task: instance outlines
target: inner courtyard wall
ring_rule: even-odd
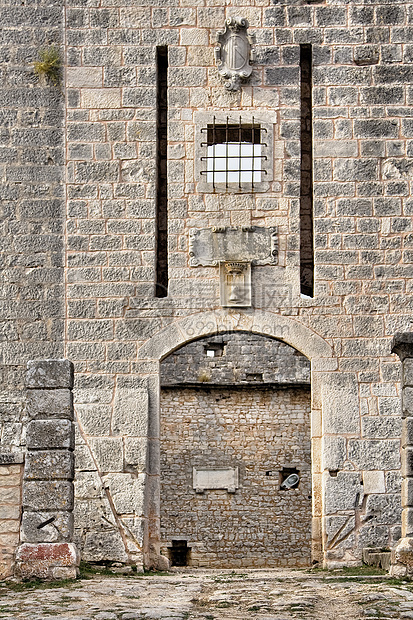
[[[252,267],[252,309],[223,311],[230,317],[236,312],[247,322],[260,311],[289,318],[330,344],[333,358],[321,363],[314,354],[313,438],[316,535],[329,562],[360,562],[362,545],[392,545],[387,525],[398,521],[400,411],[399,400],[399,363],[389,350],[394,332],[411,330],[411,218],[410,180],[412,124],[411,3],[329,1],[317,4],[256,2],[216,5],[175,0],[157,4],[117,2],[92,3],[70,0],[66,9],[68,201],[67,276],[67,341],[65,355],[76,363],[75,397],[79,423],[79,517],[89,530],[88,557],[100,557],[94,532],[99,531],[106,556],[122,560],[131,535],[139,555],[144,540],[151,538],[151,515],[160,510],[156,492],[144,498],[144,480],[157,475],[157,391],[159,358],[137,356],[137,351],[159,332],[186,316],[219,310],[219,271],[214,267],[190,267],[189,230],[218,226],[276,226],[278,231],[278,264]],[[250,193],[211,193],[199,191],[197,134],[206,118],[228,114],[261,116],[272,128],[272,178],[265,191]],[[312,44],[313,65],[312,88],[315,290],[313,299],[300,295],[299,217],[300,175],[300,48],[301,44]],[[155,299],[156,91],[155,46],[168,46],[168,221],[169,297]],[[214,58],[215,37],[228,16],[245,16],[256,36],[256,61],[251,79],[236,92],[228,91],[217,73]],[[356,542],[352,522],[367,509],[360,493],[364,473],[374,481],[368,504],[372,517],[362,526],[366,534]],[[147,408],[154,451],[146,456]],[[113,498],[133,495],[135,500],[115,509]],[[99,510],[112,514],[97,526]],[[317,417],[323,397],[324,415]]]
[[[217,568],[299,566],[311,566],[311,447],[309,390],[301,387],[286,388],[254,386],[216,387],[163,387],[161,393],[161,553],[173,559],[173,541],[185,540],[190,550],[188,565]],[[193,468],[215,472],[226,467],[237,470],[237,487],[231,490],[219,488],[196,489]],[[297,488],[281,489],[285,470],[297,470],[300,480]]]
[[[10,450],[22,445],[23,369],[27,359],[65,356],[76,364],[75,402],[77,417],[77,542],[86,559],[122,561],[156,563],[159,554],[159,487],[155,481],[159,475],[159,361],[176,347],[199,336],[232,329],[265,334],[272,332],[304,353],[307,347],[312,353],[313,536],[318,542],[318,559],[333,563],[358,563],[364,546],[390,546],[398,537],[400,474],[399,360],[390,352],[393,334],[412,330],[412,219],[411,182],[413,123],[412,2],[326,0],[321,3],[252,1],[213,4],[204,0],[132,0],[39,0],[21,8],[5,0],[2,4],[3,101],[2,126],[2,265],[2,341],[0,345],[3,390],[1,398],[2,443]],[[196,136],[202,119],[228,114],[261,116],[272,128],[271,180],[264,192],[216,193],[201,192],[196,172],[199,150]],[[278,264],[252,266],[252,308],[222,310],[219,298],[219,270],[215,267],[190,267],[189,230],[224,225],[278,227]],[[299,48],[311,43],[313,56],[312,97],[315,286],[313,299],[300,294],[300,85]],[[168,46],[168,216],[169,296],[155,299],[156,187],[156,46]],[[226,16],[246,16],[256,37],[256,60],[251,78],[236,92],[227,91],[213,61],[216,32],[223,30]],[[38,82],[31,67],[40,47],[51,43],[59,45],[64,57],[64,104],[61,90]],[[67,194],[66,232],[63,240],[64,190]]]

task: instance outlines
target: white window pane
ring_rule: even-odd
[[[262,165],[261,160],[262,144],[255,144],[234,142],[211,145],[207,147],[207,182],[212,183],[255,183],[261,182],[262,178]]]

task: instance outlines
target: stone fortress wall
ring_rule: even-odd
[[[66,0],[41,0],[16,8],[11,0],[3,0],[1,43],[3,72],[1,130],[2,285],[0,362],[4,389],[1,398],[2,446],[16,452],[23,446],[23,368],[29,359],[64,356],[74,362],[77,426],[76,539],[85,558],[161,565],[159,517],[159,361],[190,340],[219,332],[238,331],[267,335],[284,341],[310,358],[312,399],[313,558],[331,565],[360,562],[363,546],[391,546],[400,535],[400,360],[390,352],[393,334],[411,330],[412,202],[410,196],[413,126],[412,2],[326,0],[321,2],[248,0],[223,4],[200,0]],[[270,133],[268,182],[253,192],[210,192],[199,177],[200,130],[214,118],[243,118],[248,125],[254,116]],[[221,308],[219,268],[212,265],[191,266],[190,232],[218,227],[276,229],[278,258],[270,264],[252,265],[252,307]],[[312,45],[312,93],[314,297],[300,295],[301,92],[300,49]],[[168,48],[168,297],[155,297],[156,266],[157,132],[157,48]],[[238,91],[227,91],[214,63],[215,36],[230,16],[246,17],[256,38],[252,77]],[[40,47],[55,42],[65,57],[64,91],[38,82],[30,67]]]

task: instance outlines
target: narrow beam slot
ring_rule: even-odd
[[[167,177],[167,132],[168,108],[167,104],[168,86],[168,51],[166,46],[159,46],[156,52],[157,76],[157,180],[156,207],[156,275],[155,296],[159,298],[166,297],[168,293],[168,218]]]
[[[314,297],[314,252],[313,229],[313,173],[312,130],[312,52],[311,45],[302,45],[300,51],[301,81],[301,182],[300,205],[300,283],[301,293],[310,297]]]

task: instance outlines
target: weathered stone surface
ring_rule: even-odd
[[[124,441],[125,451],[125,466],[128,470],[132,467],[141,472],[146,469],[147,457],[147,450],[148,440],[144,438],[126,437]]]
[[[360,506],[363,495],[363,487],[360,483],[360,474],[351,472],[339,472],[336,477],[332,477],[327,474],[324,475],[325,493],[324,499],[325,503],[325,510],[327,515],[335,513],[339,511],[353,511]]]
[[[69,512],[33,512],[25,511],[22,516],[21,533],[21,538],[22,542],[27,542],[31,543],[44,542],[52,543],[59,542],[71,542],[73,537],[73,513]]]
[[[113,472],[121,472],[123,469],[123,445],[122,438],[110,437],[106,438],[94,438],[90,439],[89,444],[90,446],[100,473]]]
[[[69,543],[40,543],[36,544],[24,543],[19,548],[16,555],[16,564],[17,574],[24,579],[29,579],[35,577],[46,579],[69,578],[75,578],[77,575],[77,568],[80,561],[80,557],[74,545]]]
[[[381,495],[373,494],[368,496],[366,506],[366,515],[371,518],[371,523],[385,524],[398,523],[401,519],[401,503],[398,495],[388,494],[389,495],[379,494]]]
[[[353,462],[356,467],[366,470],[389,469],[400,469],[400,440],[349,440],[349,460]]]
[[[390,438],[398,438],[401,436],[402,426],[402,420],[398,417],[396,418],[390,417],[366,416],[362,418],[362,435],[366,438],[377,439],[381,438],[385,439]]]
[[[34,451],[29,451],[26,456],[24,475],[25,480],[56,480],[58,479],[73,480],[74,474],[74,457],[73,453],[67,450],[38,450]]]
[[[378,494],[386,492],[384,471],[363,471],[363,489],[365,495],[370,494]]]
[[[26,481],[23,487],[23,510],[32,511],[68,511],[73,510],[73,500],[74,496],[72,483],[65,481]]]
[[[401,453],[401,472],[404,477],[409,476],[413,476],[413,447],[405,447]]]
[[[112,474],[104,476],[103,480],[108,489],[114,505],[115,509],[118,514],[143,514],[144,475],[140,475],[138,478],[126,473],[120,473],[118,474]]]
[[[2,451],[4,452],[0,452],[0,466],[6,465],[10,465],[19,464],[24,462],[24,454],[21,452],[6,452]]]
[[[325,433],[341,434],[342,433],[356,433],[359,429],[359,404],[357,394],[357,381],[355,376],[350,374],[337,374],[331,373],[326,379],[323,385],[323,397],[324,401],[323,414],[323,429]]]
[[[33,419],[40,418],[63,418],[73,420],[73,401],[71,389],[55,389],[51,390],[39,389],[30,389],[27,393],[26,408],[29,418]]]
[[[323,440],[323,469],[336,470],[342,469],[346,454],[345,452],[346,446],[345,439],[341,437],[325,437]]]
[[[86,561],[94,561],[111,560],[123,562],[126,562],[128,558],[122,538],[118,531],[113,530],[100,532],[98,536],[93,532],[86,534],[86,538],[83,547],[82,557]]]
[[[405,386],[402,391],[402,413],[403,417],[413,417],[413,387]]]
[[[73,364],[68,360],[51,360],[29,361],[27,365],[26,388],[46,388],[51,389],[64,388],[69,389],[73,388],[73,381],[74,373]]]
[[[159,361],[183,345],[230,332],[246,344],[252,333],[279,339],[311,359],[314,512],[319,522],[323,516],[321,473],[385,472],[386,494],[399,493],[399,360],[391,354],[392,340],[403,361],[405,419],[413,415],[411,352],[412,348],[413,262],[411,178],[413,158],[413,82],[411,28],[413,2],[334,1],[322,2],[291,0],[229,3],[226,8],[186,0],[184,9],[164,0],[131,7],[131,0],[68,2],[65,16],[55,0],[28,1],[11,10],[12,2],[4,0],[2,8],[0,138],[1,185],[0,382],[0,436],[4,450],[21,452],[26,440],[22,392],[26,360],[58,359],[65,353],[75,360],[79,417],[79,467],[85,471],[138,474],[147,465],[144,444],[149,433],[152,448],[148,457],[153,487],[148,493],[151,550],[159,547],[157,488],[159,484]],[[236,312],[219,309],[218,270],[213,267],[190,268],[189,231],[222,227],[246,231],[252,226],[278,229],[279,263],[252,268],[252,308]],[[208,143],[208,125],[224,122],[228,116],[247,125],[258,119],[268,183],[251,191],[208,192],[198,171],[200,142]],[[226,92],[214,66],[212,41],[225,18],[237,14],[247,17],[256,35],[257,62],[251,82],[236,93]],[[168,46],[168,136],[164,146],[168,209],[167,245],[158,233],[157,201],[159,138],[156,55],[159,46]],[[32,74],[30,67],[47,39],[64,48],[67,67],[60,89]],[[329,562],[359,562],[363,527],[323,553]],[[168,251],[168,296],[153,298],[157,274],[155,245]],[[207,359],[212,378],[239,380],[228,356],[224,374],[222,360]],[[125,391],[142,388],[147,378],[149,399],[147,415]],[[260,368],[248,369],[250,380],[269,379],[274,368],[268,355]],[[50,394],[69,387],[46,386],[49,402],[40,415],[61,415]],[[276,377],[294,377],[299,356],[292,356]],[[311,279],[314,250],[314,297],[304,295],[304,273]],[[287,436],[293,423],[268,436],[269,446]],[[304,55],[310,51],[300,45],[312,44],[312,86]],[[383,528],[398,528],[391,523],[377,526],[377,539],[384,540]],[[410,427],[404,426],[403,445],[412,445]],[[123,382],[133,376],[143,383],[127,386]],[[323,559],[319,529],[316,558]],[[99,518],[88,533],[100,532]],[[185,378],[195,373],[195,358]],[[331,375],[347,377],[342,383]]]
[[[147,390],[141,389],[118,388],[115,394],[114,409],[113,413],[112,426],[113,433],[118,435],[143,436],[147,434],[148,412],[148,395]]]
[[[69,420],[34,420],[28,423],[27,432],[27,446],[29,450],[44,449],[50,450],[59,448],[74,450],[74,428],[73,423]]]

